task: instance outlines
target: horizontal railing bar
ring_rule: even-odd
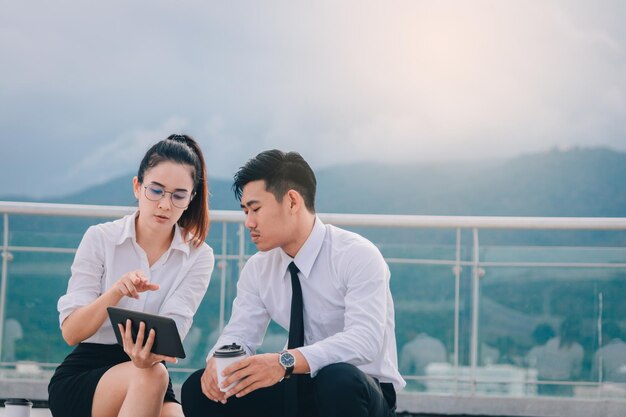
[[[471,262],[464,261],[458,262],[454,260],[439,260],[431,259],[409,258],[391,258],[385,257],[385,261],[388,263],[398,264],[421,265],[439,265],[443,266],[466,265],[471,265]]]
[[[36,362],[32,361],[28,360],[30,361],[24,361],[4,362],[0,362],[0,368],[3,368],[14,367],[20,364],[28,363],[29,364],[35,364],[43,368],[55,368],[59,366],[59,363],[43,362]]]
[[[347,226],[397,227],[402,228],[463,228],[496,229],[575,230],[626,230],[626,218],[563,217],[520,217],[498,216],[441,216],[407,215],[352,214],[344,214],[327,213],[319,215],[321,219],[328,223]]]
[[[524,217],[502,216],[444,216],[410,215],[354,214],[326,213],[319,213],[320,218],[325,222],[345,226],[360,226],[406,228],[468,228],[491,229],[584,230],[626,230],[626,218],[620,217],[611,218],[585,217]],[[103,217],[110,218],[119,217],[133,212],[137,208],[130,206],[82,205],[76,204],[35,203],[0,201],[0,213],[17,214],[92,217]],[[212,221],[238,223],[243,221],[244,217],[241,212],[234,210],[211,210]]]
[[[456,266],[470,266],[477,265],[480,267],[525,267],[552,268],[556,267],[565,268],[626,268],[626,263],[593,263],[571,262],[537,262],[533,261],[525,262],[516,261],[504,262],[480,262],[477,264],[471,261],[437,260],[428,259],[392,258],[385,257],[386,263],[405,264],[428,265]]]
[[[483,376],[477,376],[473,378],[468,376],[429,376],[403,375],[404,380],[425,381],[437,381],[456,382],[469,383],[473,382],[480,383],[509,383],[531,385],[558,385],[579,386],[596,387],[606,382],[588,381],[572,381],[568,380],[558,381],[532,380],[522,380],[511,378],[507,378]],[[195,372],[198,368],[179,368],[171,367],[167,369],[174,373],[190,373]],[[59,366],[59,363],[41,362],[29,362],[34,363],[42,368],[53,369]],[[0,368],[12,368],[23,362],[0,362]],[[622,383],[615,383],[618,385],[625,385]],[[451,368],[452,372],[456,368]]]
[[[78,250],[75,248],[70,248],[48,247],[38,247],[32,246],[34,247],[26,246],[9,246],[8,249],[9,252],[23,252],[46,253],[66,253],[73,254]]]
[[[77,250],[77,248],[70,248],[48,247],[12,246],[8,246],[7,249],[8,252],[21,252],[26,253],[30,252],[41,253],[75,253]],[[232,255],[214,254],[214,258],[221,260],[239,260],[241,257],[238,255]],[[252,256],[250,255],[245,257]]]
[[[554,268],[619,268],[626,268],[626,263],[592,263],[574,262],[570,263],[564,262],[480,262],[480,267],[531,267]]]
[[[549,268],[612,268],[617,269],[626,268],[626,263],[588,263],[574,262],[570,263],[564,262],[480,262],[479,267],[526,267]],[[439,260],[431,259],[407,258],[386,258],[385,259],[389,264],[422,265],[449,266],[471,266],[475,264],[470,261]],[[77,248],[42,247],[14,246],[9,246],[7,251],[26,253],[30,252],[37,253],[53,253],[72,254],[76,252]],[[215,254],[216,260],[240,260],[240,255],[231,255]]]
[[[82,217],[119,217],[131,213],[137,209],[127,206],[91,205],[69,204],[45,203],[28,203],[20,202],[0,201],[0,213],[27,215],[63,216]]]
[[[0,201],[0,213],[24,215],[67,216],[76,217],[86,217],[117,218],[134,212],[138,208],[131,206],[86,205],[76,204],[36,203],[10,202]],[[211,210],[211,220],[221,222],[239,223],[244,220],[243,213],[235,210]]]
[[[437,381],[471,383],[505,383],[531,385],[561,385],[574,386],[597,387],[607,382],[587,381],[572,381],[564,380],[560,381],[534,380],[527,379],[523,380],[511,378],[508,379],[497,377],[478,376],[474,378],[467,376],[460,376],[457,378],[453,376],[444,377],[444,376],[431,377],[408,375],[401,375],[405,380],[422,381]]]

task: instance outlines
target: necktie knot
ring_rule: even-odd
[[[292,275],[297,274],[299,271],[298,267],[296,266],[294,262],[291,262],[288,267],[289,270]]]

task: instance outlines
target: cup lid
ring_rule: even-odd
[[[32,402],[27,399],[19,398],[10,398],[5,401],[5,406],[8,405],[19,405],[32,406],[33,404]]]
[[[243,348],[235,343],[228,345],[224,345],[217,349],[214,353],[214,357],[233,357],[240,356],[245,354]]]

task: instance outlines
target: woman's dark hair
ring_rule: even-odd
[[[559,348],[565,347],[569,347],[573,345],[573,343],[577,342],[580,337],[580,328],[579,319],[572,317],[568,317],[561,323],[560,330],[560,341]]]
[[[173,134],[166,139],[155,144],[148,150],[140,164],[137,176],[140,183],[143,183],[145,172],[150,169],[165,161],[169,161],[193,167],[193,177],[194,187],[192,191],[193,197],[188,207],[178,221],[178,225],[191,235],[191,241],[194,245],[198,246],[204,242],[208,233],[210,223],[208,205],[208,193],[206,167],[202,152],[196,141],[188,135]]]
[[[243,189],[248,183],[259,180],[265,180],[266,190],[274,195],[277,201],[281,202],[285,194],[291,189],[295,190],[301,194],[309,212],[315,213],[316,178],[311,168],[298,152],[284,152],[275,149],[262,152],[250,160],[238,170],[234,177],[233,190],[237,199],[241,200]]]
[[[552,327],[552,326],[547,323],[542,323],[535,327],[532,333],[532,337],[536,344],[540,345],[544,345],[546,343],[555,336],[555,332]]]

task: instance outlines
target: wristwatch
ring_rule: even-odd
[[[296,363],[296,359],[294,355],[288,351],[282,351],[279,355],[279,362],[281,366],[285,369],[284,379],[289,379],[293,372]]]

